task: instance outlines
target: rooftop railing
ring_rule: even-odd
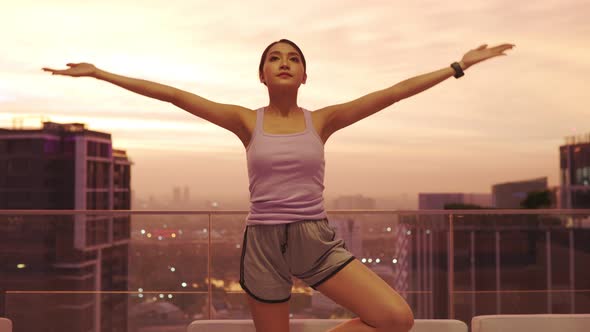
[[[108,330],[143,331],[162,329],[183,331],[191,320],[250,318],[244,293],[239,285],[239,266],[247,211],[139,211],[55,210],[0,210],[0,315],[13,319],[15,332],[32,330],[42,324],[56,330],[66,327],[68,331]],[[331,226],[353,254],[407,299],[418,319],[453,318],[469,323],[475,315],[523,313],[588,313],[590,301],[590,210],[547,210],[330,210],[328,216]],[[355,315],[294,278],[293,294],[290,302],[291,318],[351,318]]]

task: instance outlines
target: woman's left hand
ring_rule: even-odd
[[[470,67],[475,64],[493,57],[500,56],[506,56],[505,51],[513,48],[516,45],[506,43],[491,48],[487,48],[487,44],[484,44],[475,49],[473,49],[466,53],[461,60],[465,66],[464,70]]]

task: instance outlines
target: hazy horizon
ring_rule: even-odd
[[[140,196],[168,194],[174,186],[206,189],[212,195],[249,195],[245,151],[236,135],[168,104],[138,95],[96,79],[53,76],[41,71],[41,67],[65,68],[67,62],[90,62],[107,71],[175,86],[218,102],[236,104],[255,109],[269,102],[266,90],[256,77],[261,51],[271,42],[285,37],[298,43],[307,58],[308,83],[300,88],[299,105],[311,110],[354,99],[409,78],[446,67],[480,44],[516,43],[506,57],[498,57],[470,67],[460,80],[451,78],[428,90],[393,105],[334,134],[326,144],[325,196],[361,194],[378,197],[403,193],[434,192],[489,193],[493,184],[548,176],[549,186],[558,185],[559,158],[558,149],[565,137],[590,132],[585,84],[590,73],[590,50],[588,46],[590,1],[546,0],[517,5],[507,0],[459,2],[418,1],[409,3],[342,1],[300,1],[286,7],[281,3],[226,1],[223,5],[204,1],[146,1],[81,3],[64,0],[41,3],[26,0],[18,2],[3,1],[0,16],[0,37],[7,46],[0,55],[0,127],[11,128],[13,118],[23,118],[26,127],[40,126],[40,116],[59,123],[82,122],[91,130],[112,132],[113,147],[126,150],[132,161],[132,188]]]

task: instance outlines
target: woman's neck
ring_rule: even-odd
[[[287,117],[299,110],[299,106],[297,104],[297,92],[291,93],[287,92],[275,93],[274,94],[269,92],[269,99],[270,99],[268,107],[267,106],[266,111],[274,115],[279,115],[283,117]]]

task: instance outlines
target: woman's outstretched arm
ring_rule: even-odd
[[[89,63],[67,63],[68,69],[59,70],[43,67],[44,71],[50,72],[54,75],[62,75],[76,77],[91,77],[111,83],[133,92],[152,98],[171,103],[195,115],[231,131],[237,135],[242,128],[243,122],[243,113],[251,110],[235,105],[223,104],[214,102],[183,90],[155,82],[123,76],[108,72],[100,69]]]
[[[436,71],[414,77],[400,82],[388,88],[371,93],[350,102],[329,106],[317,111],[322,113],[325,120],[324,136],[328,137],[336,131],[352,124],[393,104],[394,103],[426,90],[451,77],[455,74],[455,70],[449,66]],[[471,50],[465,54],[459,64],[464,71],[475,64],[496,56],[505,56],[504,51],[511,49],[516,45],[512,44],[503,44],[491,48],[487,48],[487,43],[475,49]]]

